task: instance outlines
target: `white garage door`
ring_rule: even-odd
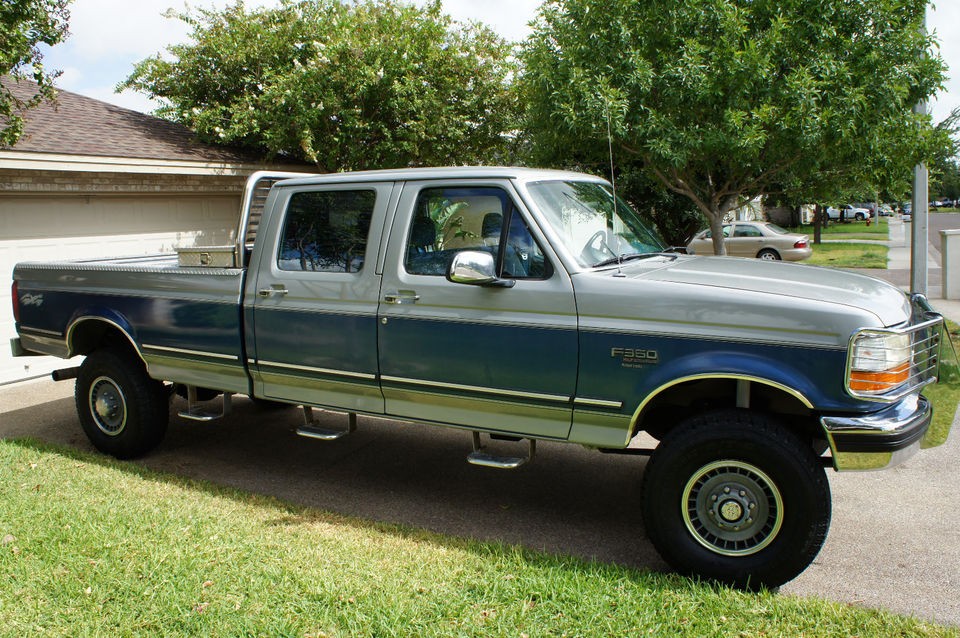
[[[65,197],[0,195],[0,274],[8,283],[0,287],[0,384],[46,375],[54,369],[77,364],[50,357],[12,357],[8,343],[16,334],[12,312],[10,283],[14,264],[23,261],[44,261],[138,255],[171,252],[174,248],[201,245],[225,245],[233,242],[240,203],[240,196],[69,196]]]

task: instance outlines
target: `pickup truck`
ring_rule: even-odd
[[[660,554],[678,571],[746,587],[777,587],[810,565],[825,540],[831,516],[831,496],[825,470],[881,469],[903,461],[927,443],[933,407],[920,391],[939,377],[943,321],[923,298],[867,276],[800,265],[678,254],[603,179],[578,173],[516,168],[441,168],[299,176],[255,174],[248,184],[234,246],[186,249],[175,255],[53,263],[19,263],[14,269],[15,355],[85,356],[82,365],[53,373],[57,379],[74,378],[80,423],[96,449],[123,459],[146,454],[164,438],[173,394],[189,420],[226,416],[234,394],[303,408],[301,435],[333,443],[354,430],[358,414],[458,428],[471,434],[471,464],[513,469],[534,458],[537,440],[575,443],[604,452],[650,455],[643,472],[641,507],[648,535]],[[316,407],[350,415],[341,430],[322,429],[311,416]]]

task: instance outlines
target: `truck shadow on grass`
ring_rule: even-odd
[[[317,509],[376,524],[401,525],[464,539],[494,542],[654,571],[668,570],[645,535],[640,512],[640,486],[645,460],[641,457],[613,456],[562,443],[540,443],[535,460],[515,471],[473,467],[465,461],[471,449],[470,432],[360,417],[358,430],[334,443],[301,438],[294,433],[303,421],[297,409],[264,410],[239,397],[235,399],[235,412],[222,420],[208,423],[188,422],[175,414],[186,405],[175,397],[166,440],[148,456],[118,466],[136,474],[144,470],[153,478],[209,482],[214,490],[223,487],[266,496],[303,508]],[[79,426],[72,399],[62,399],[31,408],[0,414],[0,437],[28,437],[93,455],[84,461],[115,462],[94,452]],[[345,423],[346,415],[316,411],[318,418],[332,428]]]

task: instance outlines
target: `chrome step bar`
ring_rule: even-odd
[[[348,422],[346,430],[339,430],[321,427],[314,418],[312,406],[302,406],[304,418],[304,425],[296,430],[296,434],[304,437],[324,441],[332,441],[337,440],[357,430],[357,413],[348,413]]]
[[[492,454],[486,451],[486,448],[482,445],[480,437],[480,432],[472,431],[473,443],[473,451],[468,455],[467,460],[470,464],[498,469],[515,469],[525,464],[534,458],[536,450],[536,439],[528,439],[528,453],[526,457],[502,456]]]
[[[178,416],[185,419],[203,422],[207,422],[219,419],[224,417],[230,413],[232,409],[232,397],[233,393],[225,392],[222,395],[221,409],[219,413],[208,411],[198,405],[200,402],[197,397],[197,386],[187,386],[187,409],[178,412]]]

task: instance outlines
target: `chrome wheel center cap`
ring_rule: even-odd
[[[116,407],[114,402],[109,400],[105,397],[102,396],[97,399],[95,407],[98,415],[105,418],[112,416],[115,412]]]
[[[719,511],[720,515],[725,521],[733,523],[741,519],[744,512],[743,507],[737,502],[733,500],[728,500],[720,506]]]

